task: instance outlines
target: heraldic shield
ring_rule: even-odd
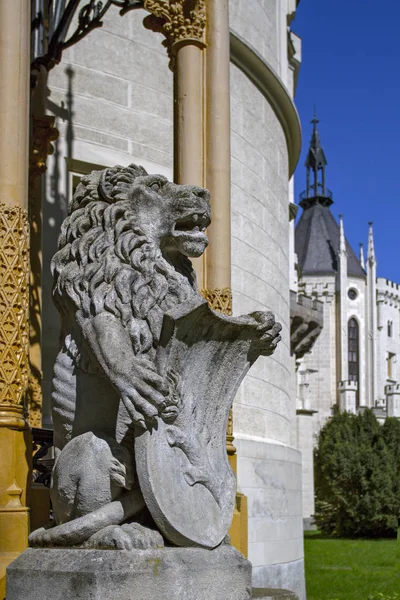
[[[181,546],[197,546],[213,548],[222,542],[231,524],[236,492],[236,478],[229,464],[226,449],[226,431],[229,414],[237,389],[251,365],[259,355],[257,322],[252,314],[237,318],[223,316],[210,309],[207,303],[198,298],[182,304],[165,314],[157,357],[159,372],[167,378],[170,386],[169,405],[154,427],[136,436],[135,443],[136,467],[140,485],[146,504],[162,534],[172,543]]]

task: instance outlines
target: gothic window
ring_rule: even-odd
[[[388,337],[393,337],[393,322],[389,320],[387,324],[387,333]]]
[[[396,356],[394,353],[388,352],[387,355],[387,378],[390,379],[395,379],[395,368]]]
[[[354,319],[350,319],[348,326],[348,362],[349,380],[352,381],[358,382],[359,376],[359,329],[357,321]]]

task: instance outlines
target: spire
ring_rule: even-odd
[[[359,256],[360,264],[363,270],[365,270],[365,261],[364,254],[363,243],[361,243],[359,244],[360,248],[360,251]]]
[[[319,122],[314,109],[314,116],[312,120],[313,128],[310,144],[305,163],[306,171],[306,190],[301,195],[301,200],[300,205],[305,209],[317,202],[325,206],[330,206],[332,203],[331,192],[326,188],[325,179],[325,170],[327,165],[327,161],[321,143],[317,125]],[[310,180],[310,173],[313,173],[312,182]]]
[[[375,263],[376,261],[374,245],[373,228],[373,224],[371,221],[369,224],[368,246],[367,260],[371,263]]]
[[[347,256],[346,243],[344,231],[344,227],[343,216],[341,213],[339,216],[340,226],[339,251],[339,256]]]

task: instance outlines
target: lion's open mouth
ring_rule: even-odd
[[[178,235],[181,233],[189,235],[193,235],[200,234],[204,233],[210,222],[208,215],[203,213],[194,213],[179,220],[175,225],[175,232],[179,232]]]

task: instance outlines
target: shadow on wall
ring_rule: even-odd
[[[68,159],[72,159],[74,138],[73,121],[73,83],[74,71],[70,65],[65,70],[68,80],[65,101],[61,101],[59,106],[50,99],[50,91],[48,89],[47,110],[56,116],[56,126],[60,131],[60,136],[54,143],[54,153],[49,159],[46,175],[46,191],[43,206],[43,308],[42,324],[43,328],[42,345],[43,391],[43,427],[51,427],[51,383],[53,375],[53,368],[59,348],[60,324],[59,314],[52,301],[52,279],[50,271],[51,260],[57,249],[58,238],[62,223],[67,214],[69,198],[72,192],[71,185],[71,177],[68,171],[67,164]]]

